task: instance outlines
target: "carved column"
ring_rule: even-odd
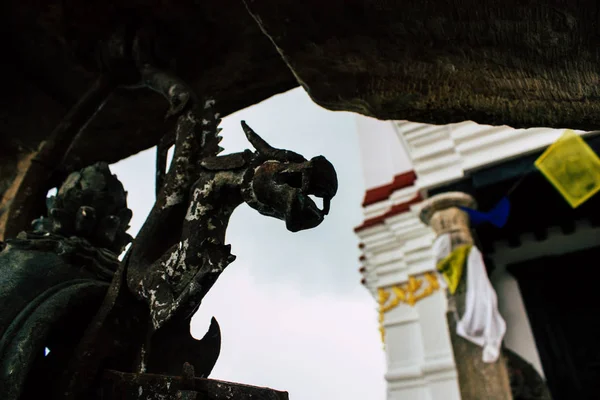
[[[456,363],[462,400],[511,400],[512,396],[506,364],[503,355],[494,363],[484,363],[482,359],[482,348],[457,335],[456,331],[457,319],[464,314],[466,295],[466,270],[465,270],[455,294],[447,293],[448,299],[447,319]],[[434,196],[423,202],[420,218],[423,222],[431,227],[438,236],[448,232],[451,236],[452,249],[460,245],[473,243],[468,215],[458,207],[475,208],[475,201],[470,195],[459,192],[450,192]]]

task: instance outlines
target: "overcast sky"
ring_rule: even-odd
[[[376,400],[385,398],[385,356],[379,337],[377,321],[377,305],[360,282],[358,240],[352,228],[362,222],[361,203],[364,190],[359,154],[355,114],[328,111],[314,104],[302,89],[295,89],[227,117],[222,123],[225,153],[236,152],[249,147],[238,121],[243,119],[273,146],[292,150],[309,158],[322,154],[334,164],[338,173],[339,190],[332,202],[331,212],[320,226],[311,230],[294,233],[286,231],[285,222],[262,216],[244,204],[235,211],[229,225],[226,240],[237,258],[225,271],[206,297],[192,323],[192,333],[197,337],[203,336],[213,315],[219,320],[223,337],[221,354],[211,378],[231,381],[288,391],[292,400]],[[154,202],[154,178],[155,150],[151,149],[114,165],[110,168],[120,178],[128,192],[129,207],[134,211],[131,234],[136,234]]]

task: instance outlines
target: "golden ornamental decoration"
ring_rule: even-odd
[[[402,302],[407,304],[413,306],[420,300],[433,294],[440,286],[437,275],[433,272],[426,272],[420,277],[410,276],[407,282],[403,284],[397,285],[387,288],[378,288],[379,317],[379,328],[382,342],[385,342],[385,330],[383,326],[384,318],[385,313],[395,308]]]

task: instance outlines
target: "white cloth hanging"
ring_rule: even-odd
[[[483,348],[483,362],[492,363],[498,359],[503,338],[506,331],[506,324],[498,310],[496,293],[488,277],[481,252],[473,245],[467,260],[467,279],[465,311],[456,328],[456,334],[474,343]]]
[[[467,280],[466,289],[465,312],[457,324],[456,333],[460,336],[483,348],[483,362],[492,363],[498,359],[503,338],[506,331],[506,324],[498,310],[496,293],[488,277],[481,252],[474,245],[470,251],[467,259],[466,268]],[[436,265],[451,253],[451,237],[448,232],[437,237],[433,244],[433,249]],[[444,288],[448,286],[438,272],[439,280]]]
[[[433,252],[436,260],[436,265],[443,259],[447,257],[451,252],[451,237],[449,233],[445,233],[438,236],[435,240],[432,246]]]
[[[445,233],[438,236],[433,243],[432,248],[434,254],[436,266],[442,260],[448,256],[451,252],[451,237],[449,233]],[[436,272],[441,288],[445,290],[448,286],[446,282],[443,278],[439,272]]]

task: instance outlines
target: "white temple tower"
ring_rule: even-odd
[[[360,116],[357,120],[366,191],[363,204],[364,222],[354,230],[360,239],[362,282],[378,301],[381,288],[387,288],[388,297],[394,287],[405,287],[418,279],[421,283],[414,305],[401,301],[383,314],[387,368],[388,400],[457,400],[461,398],[458,375],[446,317],[448,303],[444,289],[424,291],[429,286],[425,274],[435,270],[432,247],[435,237],[434,231],[419,220],[420,202],[433,195],[449,191],[469,192],[480,205],[490,206],[504,189],[529,172],[535,175],[533,161],[563,134],[564,130],[540,128],[526,130],[480,125],[470,122],[441,126],[403,121],[381,121]],[[492,266],[489,276],[498,296],[498,307],[507,325],[504,346],[520,356],[545,378],[555,399],[573,383],[552,368],[558,358],[566,354],[582,365],[595,360],[576,360],[577,351],[563,346],[564,354],[558,355],[548,345],[568,321],[552,315],[552,310],[540,309],[539,314],[549,315],[545,326],[552,326],[553,333],[541,333],[542,319],[531,317],[537,304],[549,304],[545,294],[536,293],[528,286],[539,262],[564,263],[564,256],[580,257],[583,252],[597,250],[600,243],[598,219],[589,212],[598,202],[597,195],[589,201],[595,203],[571,210],[547,181],[547,190],[539,175],[513,199],[516,216],[506,229],[480,228],[475,231],[487,264]],[[594,133],[579,132],[593,149],[600,147],[600,137]],[[538,202],[539,216],[526,207],[529,201]],[[544,277],[546,286],[561,284]],[[600,330],[584,324],[581,329]]]

